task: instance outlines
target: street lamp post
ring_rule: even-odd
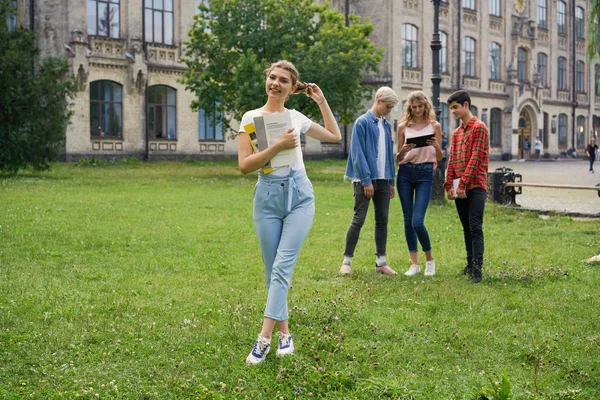
[[[434,26],[433,37],[431,42],[432,56],[432,75],[431,79],[433,86],[432,101],[437,120],[440,121],[441,112],[440,101],[440,84],[441,80],[440,69],[440,55],[441,45],[439,29],[439,9],[441,0],[432,0],[434,7]],[[439,172],[434,175],[432,198],[438,200],[444,199],[444,191],[443,187],[445,176],[445,165],[446,159],[444,158],[438,165]]]

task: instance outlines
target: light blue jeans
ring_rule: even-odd
[[[264,265],[268,295],[264,316],[277,321],[283,321],[288,319],[288,310],[287,297],[295,265],[303,243],[309,232],[314,218],[315,208],[313,187],[304,170],[296,171],[292,170],[288,176],[280,177],[259,173],[259,177],[254,194],[253,219],[261,250]]]

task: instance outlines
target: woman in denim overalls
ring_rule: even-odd
[[[244,113],[240,126],[238,157],[240,171],[245,174],[258,170],[258,182],[255,189],[253,209],[253,219],[261,250],[265,271],[268,294],[262,329],[246,362],[251,365],[255,365],[263,361],[270,349],[270,343],[273,330],[277,325],[279,338],[277,354],[283,356],[293,353],[294,349],[292,338],[289,332],[287,296],[293,272],[302,244],[309,232],[314,216],[314,195],[312,185],[305,172],[299,140],[299,135],[303,133],[323,142],[340,142],[341,133],[323,93],[317,85],[312,83],[305,84],[298,82],[298,72],[292,63],[284,60],[272,64],[266,71],[266,91],[268,98],[264,107]],[[255,153],[243,127],[256,117],[285,111],[290,112],[293,128],[288,130],[277,142],[266,149]],[[284,104],[290,94],[303,92],[316,102],[320,109],[324,123],[324,127],[313,122],[297,111],[285,109]],[[294,148],[298,157],[298,164],[281,167],[267,174],[260,169],[281,151]]]

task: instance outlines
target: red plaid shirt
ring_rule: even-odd
[[[487,126],[474,116],[466,125],[462,123],[453,133],[450,156],[447,171],[447,179],[444,186],[446,191],[450,191],[454,179],[460,178],[458,190],[468,190],[479,187],[487,191],[487,178],[489,155],[489,135]]]

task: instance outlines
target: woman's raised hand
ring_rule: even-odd
[[[314,83],[307,83],[306,94],[306,95],[312,99],[319,105],[320,105],[325,101],[325,97],[323,93],[319,87]]]

